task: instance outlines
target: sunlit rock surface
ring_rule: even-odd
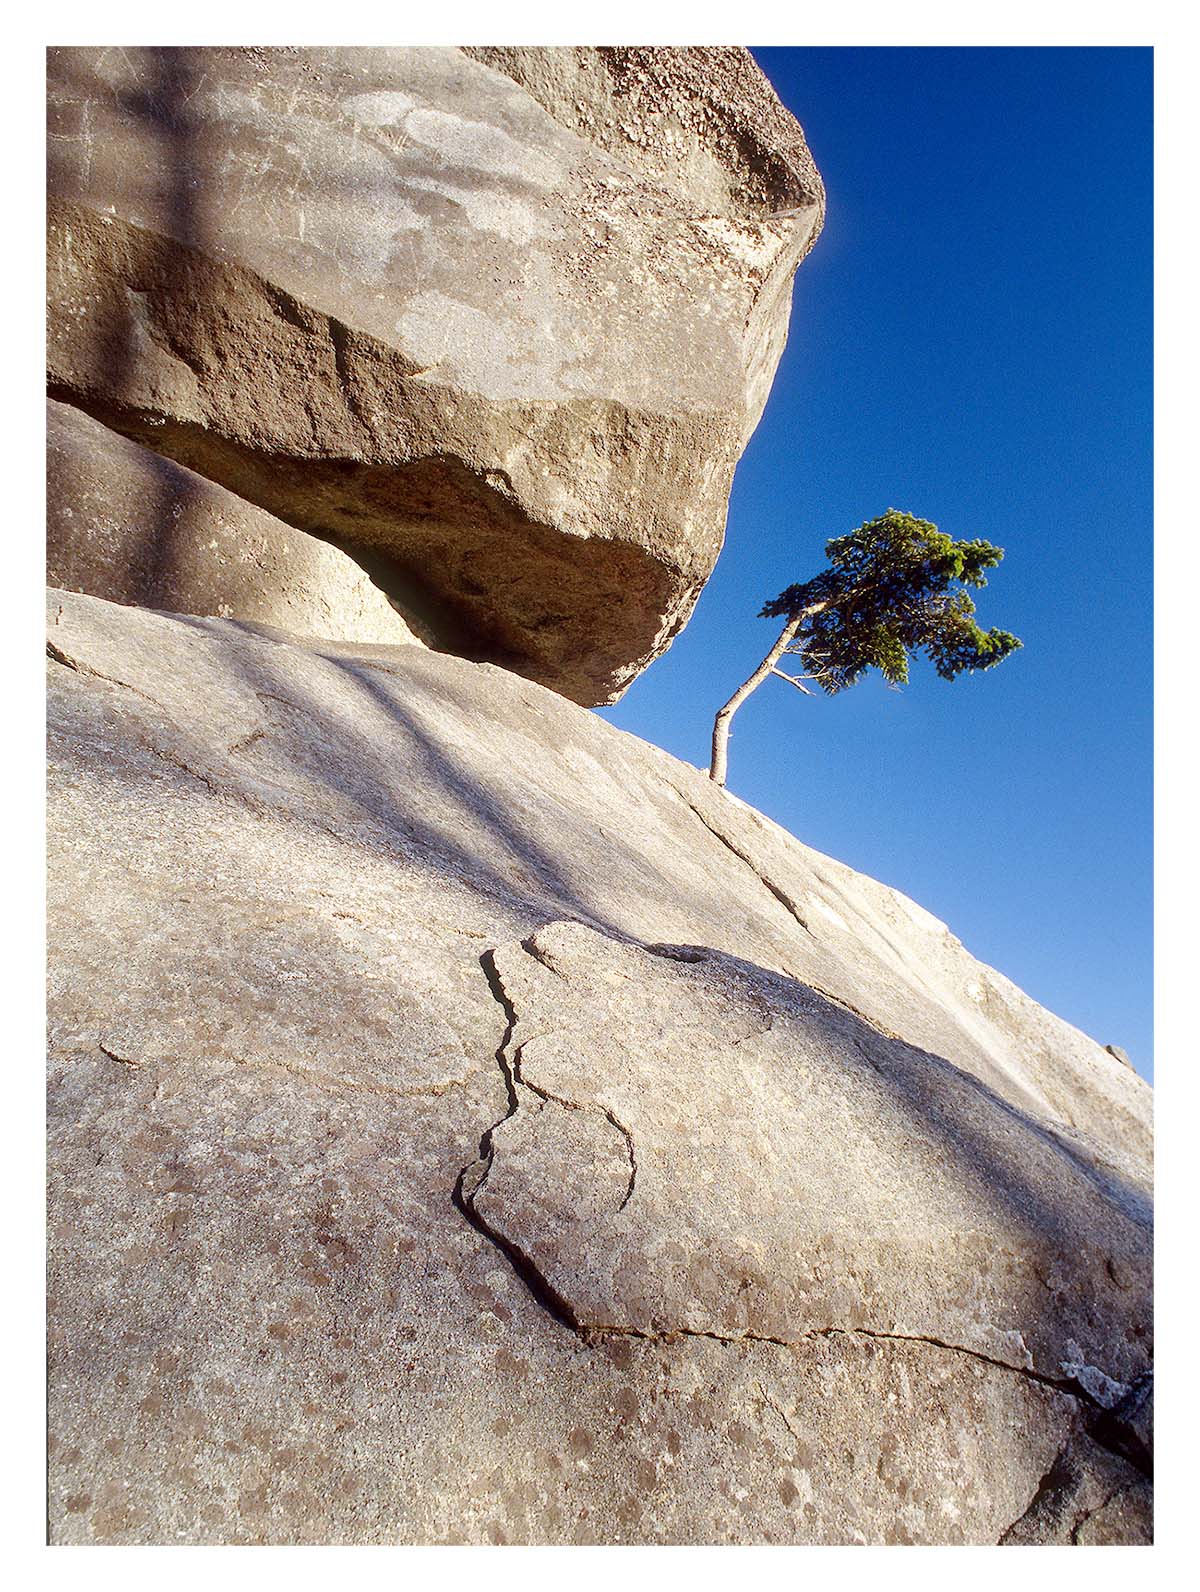
[[[685,623],[720,549],[732,470],[761,412],[786,337],[792,274],[821,226],[824,193],[799,127],[743,49],[54,49],[50,51],[49,381],[52,394],[296,527],[351,551],[432,646],[505,665],[586,705],[613,700]],[[94,595],[120,597],[97,578]]]
[[[56,590],[47,605],[51,739],[51,1535],[56,1542],[534,1542],[563,1543],[1142,1542],[1150,1536],[1150,1090],[1121,1062],[972,958],[947,929],[901,895],[813,852],[679,762],[512,673],[415,648],[319,643],[217,619],[186,620]]]

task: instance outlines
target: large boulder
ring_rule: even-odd
[[[684,624],[720,549],[732,469],[762,409],[786,334],[792,273],[821,225],[823,191],[801,133],[745,50],[127,49],[50,50],[49,392],[301,529],[363,555],[392,598],[440,648],[506,665],[586,705],[613,700]]]
[[[332,545],[284,523],[217,484],[105,427],[78,408],[47,401],[47,579],[53,585],[122,603],[180,613],[243,618],[296,634],[399,645],[415,639],[407,623],[359,563]]]
[[[308,642],[221,620],[184,620],[58,591],[49,600],[51,739],[51,1535],[56,1542],[927,1542],[1138,1542],[1150,1537],[1150,1090],[1128,1067],[970,956],[944,926],[898,894],[806,848],[690,768],[513,674],[423,650]]]

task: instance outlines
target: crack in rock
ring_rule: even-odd
[[[1088,1431],[1093,1440],[1106,1449],[1124,1459],[1149,1480],[1153,1479],[1152,1435],[1149,1430],[1148,1416],[1152,1406],[1154,1374],[1150,1370],[1134,1383],[1124,1398],[1112,1409],[1098,1403],[1089,1414]]]
[[[263,807],[251,793],[220,784],[208,773],[194,768],[176,753],[155,745],[144,737],[138,736],[138,740],[145,750],[169,766],[195,780],[206,788],[210,794],[221,800],[236,800],[256,812],[263,812]]]
[[[1081,1380],[1071,1362],[1063,1362],[1063,1375],[1053,1375],[932,1334],[912,1333],[830,1323],[787,1335],[756,1332],[724,1332],[681,1325],[638,1327],[615,1321],[589,1319],[558,1289],[527,1247],[488,1219],[478,1204],[495,1162],[497,1131],[522,1111],[522,1091],[571,1111],[599,1109],[625,1138],[631,1167],[629,1190],[619,1209],[624,1209],[634,1189],[637,1171],[633,1132],[612,1111],[597,1102],[581,1102],[554,1093],[525,1076],[521,1062],[526,1047],[544,1034],[533,1034],[513,1050],[519,1015],[498,966],[494,949],[479,958],[493,995],[505,1013],[505,1029],[495,1054],[507,1087],[508,1111],[481,1136],[478,1159],[462,1169],[454,1190],[455,1203],[468,1221],[506,1256],[537,1302],[560,1324],[590,1347],[610,1338],[628,1338],[667,1346],[694,1338],[736,1346],[763,1344],[790,1350],[812,1341],[836,1337],[913,1344],[967,1357],[982,1365],[1014,1375],[1076,1401],[1086,1417],[1090,1434],[1103,1446],[1129,1459],[1132,1441],[1118,1436],[1119,1412],[1103,1407],[1087,1375]],[[570,982],[551,956],[531,938],[520,943],[523,950],[551,972]],[[676,947],[664,951],[671,960],[679,959]],[[688,954],[682,960],[705,960]],[[653,947],[654,954],[664,954],[662,947]]]
[[[1001,1534],[997,1545],[1002,1546],[1020,1542],[1022,1529],[1042,1516],[1052,1506],[1052,1501],[1070,1485],[1073,1475],[1068,1459],[1070,1443],[1061,1446],[1047,1470],[1040,1479],[1031,1500],[1020,1516]]]
[[[102,1042],[97,1041],[96,1048],[109,1059],[133,1070],[140,1070],[145,1066],[144,1062],[117,1052]]]
[[[161,703],[137,687],[107,674],[69,655],[48,638],[46,645],[46,653],[51,660],[87,678],[93,678],[112,684],[139,696],[161,710],[166,711]]]
[[[624,1210],[632,1197],[636,1186],[637,1172],[637,1162],[633,1136],[631,1131],[610,1108],[597,1102],[579,1102],[552,1092],[525,1076],[522,1065],[523,1054],[527,1046],[542,1035],[534,1035],[517,1047],[512,1056],[511,1068],[514,1081],[529,1090],[545,1102],[557,1104],[565,1109],[574,1111],[592,1109],[600,1111],[624,1138],[630,1169],[627,1190],[617,1210]]]
[[[497,1130],[520,1111],[520,1102],[515,1075],[508,1057],[508,1048],[516,1027],[517,1015],[502,982],[493,951],[489,950],[480,957],[480,964],[494,997],[505,1012],[507,1026],[494,1054],[507,1090],[508,1110],[481,1136],[477,1160],[464,1167],[458,1177],[452,1195],[455,1205],[471,1225],[494,1245],[509,1261],[515,1273],[525,1284],[534,1300],[561,1325],[579,1333],[581,1326],[569,1302],[540,1271],[530,1256],[505,1234],[489,1222],[476,1203],[479,1194],[487,1182],[495,1156],[494,1137]]]
[[[1103,1514],[1120,1498],[1147,1489],[1151,1478],[1136,1466],[1131,1466],[1125,1454],[1105,1444],[1097,1435],[1094,1410],[1083,1407],[1081,1424],[1061,1445],[1040,1480],[1028,1505],[998,1538],[997,1546],[1080,1545],[1080,1535],[1087,1522]],[[1088,1501],[1095,1498],[1098,1483],[1105,1488],[1098,1502]],[[1093,1443],[1100,1452],[1087,1452]]]
[[[719,1316],[714,1327],[693,1324],[707,1295],[667,1288],[654,1269],[654,1247],[677,1236],[654,1225],[657,1184],[653,1165],[648,1165],[649,1192],[634,1212],[634,1228],[605,1228],[613,1207],[606,1204],[597,1219],[585,1213],[600,1176],[580,1160],[578,1130],[563,1132],[556,1123],[543,1140],[538,1115],[551,1103],[563,1112],[601,1111],[623,1135],[631,1163],[627,1206],[637,1174],[635,1126],[587,1094],[627,1052],[619,1024],[630,1022],[630,1034],[672,1032],[678,1008],[627,960],[640,952],[680,965],[681,990],[699,976],[686,965],[723,964],[720,955],[705,948],[620,942],[605,952],[589,941],[587,924],[548,924],[520,943],[519,951],[545,970],[531,977],[515,945],[486,952],[480,963],[506,1020],[496,1056],[508,1093],[508,1110],[481,1138],[478,1160],[461,1171],[453,1195],[461,1214],[506,1260],[538,1306],[588,1354],[610,1341],[640,1341],[667,1353],[700,1339],[745,1356],[761,1345],[791,1357],[818,1341],[908,1345],[912,1354],[955,1357],[1045,1391],[1074,1429],[1022,1514],[999,1538],[1006,1544],[1035,1541],[1079,1542],[1141,1527],[1149,1473],[1148,1373],[1114,1404],[1119,1385],[1094,1365],[1096,1346],[1085,1356],[1071,1337],[1059,1354],[1052,1339],[1035,1361],[1018,1332],[1005,1333],[995,1352],[957,1341],[971,1332],[933,1317],[930,1330],[892,1330],[896,1318],[867,1325],[851,1316],[838,1288],[823,1305],[811,1295],[800,1321],[749,1318],[743,1331]],[[754,1021],[767,1049],[744,1064],[764,1078],[781,1063],[789,1040],[771,1002],[754,1000]],[[732,1055],[745,1037],[716,1008],[701,1026],[711,1039],[718,1032]],[[998,1103],[993,1108],[1040,1147],[1048,1138],[1039,1124]],[[787,1411],[762,1388],[766,1409],[797,1445],[803,1440]],[[609,1249],[621,1244],[633,1278],[613,1290]],[[654,1089],[654,1057],[640,1054],[640,1087]],[[892,1082],[886,1056],[862,1054],[863,1064]],[[720,1269],[719,1231],[701,1224]],[[523,1112],[528,1118],[510,1140],[499,1131]],[[547,1082],[529,1075],[537,1057],[550,1070]],[[865,1025],[847,1053],[871,1047]],[[928,1054],[902,1043],[907,1066]],[[1116,1506],[1120,1519],[1088,1525]],[[857,1076],[850,1064],[838,1094]],[[563,1166],[563,1187],[555,1184],[554,1165]],[[1055,1152],[1075,1161],[1056,1140]],[[623,1287],[634,1289],[626,1308]],[[821,1008],[828,997],[812,991]],[[686,1269],[676,1282],[687,1289]],[[546,1052],[528,1047],[545,1040]]]
[[[155,744],[135,731],[134,739],[150,754],[205,786],[211,794],[220,799],[237,799],[254,811],[263,812],[262,804],[248,792],[221,786],[211,775],[192,767],[176,753]],[[130,683],[105,673],[65,652],[52,641],[46,640],[46,653],[51,660],[87,679],[95,679],[128,691],[146,701],[170,718],[170,712],[163,703]],[[260,730],[227,748],[230,753],[241,750],[265,733]]]
[[[265,737],[266,733],[262,728],[256,728],[233,742],[227,749],[227,756],[247,750],[252,745]]]
[[[1071,1529],[1070,1536],[1071,1545],[1080,1545],[1079,1533],[1087,1522],[1096,1516],[1103,1514],[1115,1501],[1130,1490],[1127,1486],[1123,1485],[1114,1489],[1096,1508],[1084,1511],[1075,1522]]]
[[[752,871],[762,884],[807,934],[816,938],[793,897],[762,872],[748,853],[740,847],[721,830],[713,825],[698,806],[678,787],[673,787],[687,806],[709,832]]]
[[[618,1212],[623,1211],[632,1199],[636,1185],[638,1168],[633,1133],[616,1115],[609,1107],[601,1107],[607,1118],[624,1136],[630,1164],[629,1182],[626,1194],[617,1208]]]
[[[489,951],[480,959],[494,996],[502,1005],[508,1018],[508,1027],[497,1054],[510,1089],[510,1109],[503,1121],[515,1116],[520,1107],[518,1088],[525,1088],[544,1102],[553,1103],[569,1111],[593,1110],[602,1115],[622,1136],[629,1165],[628,1185],[617,1211],[627,1208],[636,1188],[638,1167],[633,1133],[611,1108],[597,1101],[578,1101],[551,1091],[527,1076],[523,1067],[524,1051],[542,1034],[532,1034],[510,1052],[517,1016],[504,985],[493,952]],[[531,936],[520,942],[523,951],[557,977],[566,981],[566,976]],[[489,1170],[490,1166],[490,1135],[502,1124],[497,1122],[489,1132]],[[471,1195],[477,1193],[486,1179],[486,1174]]]
[[[928,1335],[893,1332],[867,1328],[832,1325],[807,1329],[788,1338],[751,1332],[723,1334],[710,1329],[697,1329],[680,1326],[651,1330],[608,1324],[587,1324],[580,1329],[591,1341],[613,1336],[634,1337],[656,1343],[670,1344],[685,1338],[702,1338],[727,1344],[764,1343],[790,1349],[818,1339],[840,1337],[925,1345],[970,1358],[985,1365],[1019,1375],[1030,1381],[1073,1398],[1088,1409],[1097,1407],[1088,1391],[1071,1377],[1057,1378],[1028,1367],[988,1355],[981,1351]]]
[[[535,1296],[560,1324],[591,1344],[607,1337],[626,1337],[669,1345],[692,1336],[728,1344],[770,1344],[789,1349],[821,1337],[841,1336],[928,1345],[1022,1377],[1073,1399],[1098,1420],[1106,1416],[1113,1429],[1106,1439],[1102,1427],[1096,1437],[1115,1452],[1119,1444],[1119,1423],[1105,1407],[1115,1402],[1110,1390],[1125,1391],[1124,1385],[1106,1377],[1103,1399],[1098,1393],[1098,1371],[1081,1354],[1071,1339],[1066,1346],[1068,1354],[1037,1369],[1019,1333],[1000,1334],[1014,1341],[1015,1360],[1002,1348],[999,1354],[955,1340],[960,1334],[935,1331],[893,1331],[890,1321],[868,1325],[861,1320],[838,1323],[840,1290],[822,1285],[829,1299],[826,1318],[821,1324],[820,1293],[808,1299],[805,1309],[810,1321],[815,1314],[820,1325],[797,1325],[797,1331],[764,1331],[751,1319],[742,1330],[694,1325],[687,1320],[691,1310],[667,1310],[667,1321],[653,1317],[637,1323],[648,1307],[639,1304],[632,1321],[613,1316],[605,1305],[611,1283],[604,1282],[609,1240],[603,1237],[603,1226],[598,1229],[600,1249],[592,1260],[577,1251],[593,1224],[625,1211],[638,1183],[637,1139],[631,1125],[602,1100],[577,1096],[576,1087],[550,1084],[529,1074],[530,1046],[538,1041],[552,1041],[546,1057],[561,1069],[563,1078],[588,1079],[589,1032],[594,1028],[600,1038],[597,1056],[603,1068],[605,1055],[623,1066],[632,1045],[637,1052],[637,1023],[640,1018],[641,1001],[645,1000],[649,1032],[672,1032],[672,1002],[647,986],[644,994],[633,997],[633,1019],[621,1019],[622,1008],[631,1001],[624,988],[638,989],[638,967],[626,965],[630,954],[646,951],[646,947],[621,946],[610,950],[617,963],[602,957],[595,963],[598,948],[591,945],[586,925],[559,922],[520,942],[520,951],[565,984],[575,987],[575,957],[580,954],[589,973],[579,986],[579,1028],[568,1025],[559,1034],[559,1023],[518,1038],[520,1022],[527,1022],[528,1014],[517,1012],[517,1001],[539,999],[536,983],[528,991],[514,961],[509,971],[501,971],[497,949],[481,956],[481,965],[494,997],[505,1013],[505,1029],[496,1053],[508,1094],[508,1111],[482,1135],[478,1159],[459,1175],[454,1198],[469,1222],[504,1253]],[[532,1131],[536,1138],[536,1113],[551,1104],[571,1113],[591,1111],[602,1115],[622,1136],[629,1165],[629,1182],[619,1208],[597,1206],[598,1216],[585,1216],[582,1200],[587,1199],[587,1166],[581,1162],[575,1165],[576,1182],[572,1189],[569,1177],[559,1189],[552,1178],[547,1187],[549,1226],[539,1217],[541,1195],[528,1205],[530,1195],[524,1185],[527,1165],[518,1153],[514,1165],[516,1183],[507,1182],[493,1200],[491,1192],[500,1129],[517,1116],[534,1112],[517,1137],[517,1144]],[[771,1069],[779,1067],[790,1041],[782,1034],[774,1042],[786,1046],[783,1054],[768,1051],[745,1064],[752,1076],[768,1076]],[[1034,1147],[1044,1138],[1035,1122],[1026,1122],[1015,1110],[995,1104],[992,1109],[1007,1122],[1020,1123]],[[701,962],[709,959],[696,950],[677,947],[649,947],[653,955],[665,955],[670,962]],[[892,1080],[885,1057],[864,1056],[867,1065],[894,1088],[906,1075],[903,1070]],[[772,1034],[772,1006],[761,998],[755,1002],[759,1036]],[[630,1261],[637,1262],[642,1250],[638,1230],[620,1228],[609,1239],[632,1243]],[[577,1139],[568,1134],[565,1151],[554,1151],[554,1137],[545,1144],[543,1153],[575,1156]],[[556,1274],[564,1266],[568,1275],[578,1270],[583,1292],[575,1298],[576,1289]],[[746,1035],[731,1036],[721,1018],[723,1040],[731,1053]],[[504,1217],[485,1210],[484,1204],[496,1204],[503,1210],[516,1202]],[[949,1086],[959,1081],[942,1062]],[[625,1036],[621,1020],[633,1020],[634,1028]],[[553,998],[567,1001],[567,1012],[573,1007],[574,988],[569,996]],[[845,1075],[845,1083],[852,1085],[858,1075],[852,1070]],[[1137,1450],[1132,1438],[1120,1438],[1133,1453]],[[861,1042],[851,1035],[851,1049],[861,1049]],[[912,1066],[912,1053],[906,1045],[906,1067]],[[654,1065],[650,1058],[640,1054],[640,1065]],[[804,1081],[805,1098],[810,1097],[811,1082]],[[803,1029],[796,1036],[796,1043],[806,1043]],[[684,1293],[682,1297],[697,1303],[697,1297]],[[638,1071],[629,1076],[637,1088]],[[580,1087],[590,1092],[590,1079]],[[744,1276],[740,1288],[751,1286]],[[680,1282],[686,1289],[686,1277],[681,1273]],[[677,1312],[684,1320],[669,1320]],[[595,1262],[601,1269],[592,1277]],[[801,1078],[811,1078],[802,1067]],[[523,1211],[528,1219],[513,1217]],[[489,1201],[480,1199],[489,1190]],[[685,982],[692,975],[680,973]]]
[[[768,1408],[773,1412],[792,1438],[799,1444],[804,1442],[803,1434],[796,1430],[786,1412],[780,1404],[770,1396],[765,1385],[760,1378],[756,1385],[764,1408]]]

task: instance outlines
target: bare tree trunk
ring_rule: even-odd
[[[734,693],[728,701],[716,714],[713,731],[710,778],[722,787],[726,784],[728,743],[730,732],[730,723],[735,712],[749,696],[775,669],[776,664],[794,638],[803,619],[811,609],[788,620],[773,647],[753,673]]]

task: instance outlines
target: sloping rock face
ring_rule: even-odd
[[[1150,1538],[1150,1091],[1131,1070],[972,958],[944,927],[901,896],[809,850],[689,768],[513,674],[422,650],[304,642],[246,624],[176,618],[55,591],[47,613],[52,740],[51,987],[51,1533],[56,1542],[538,1542],[565,1543],[1140,1542]]]
[[[792,274],[820,228],[824,193],[799,129],[744,50],[165,49],[50,50],[49,392],[285,521],[359,555],[420,632],[442,649],[503,664],[586,705],[612,700],[683,626],[720,549],[732,469],[761,411],[786,335]]]
[[[47,579],[71,591],[100,594],[116,602],[180,613],[246,619],[304,636],[396,644],[416,641],[404,619],[358,563],[329,544],[290,527],[220,486],[108,429],[74,406],[47,402]]]

